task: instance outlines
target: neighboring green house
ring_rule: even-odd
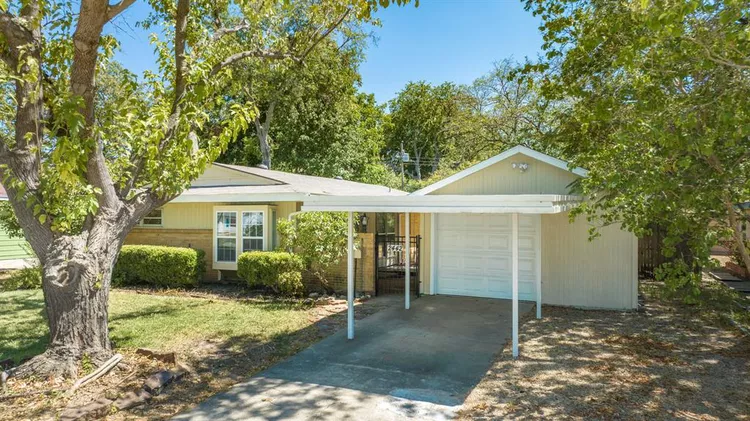
[[[21,260],[34,258],[35,257],[28,244],[23,238],[11,238],[9,234],[3,229],[0,226],[0,269],[6,268],[7,265],[4,262]],[[0,201],[7,201],[8,199],[7,192],[1,184],[0,186]]]

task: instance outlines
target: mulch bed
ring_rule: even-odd
[[[737,329],[702,316],[696,308],[646,295],[643,310],[636,312],[618,312],[583,310],[544,306],[543,320],[527,319],[520,329],[520,358],[514,362],[507,346],[485,377],[468,397],[460,414],[460,419],[685,419],[689,420],[750,419],[750,339]]]

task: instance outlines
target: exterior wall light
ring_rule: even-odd
[[[524,172],[529,168],[529,164],[527,163],[514,163],[516,162],[512,163],[512,167],[513,169],[517,169],[521,172],[523,173]]]

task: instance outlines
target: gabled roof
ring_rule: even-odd
[[[428,194],[482,170],[488,167],[518,154],[522,154],[526,156],[583,177],[587,176],[587,170],[580,168],[570,169],[568,163],[564,161],[546,154],[539,152],[525,146],[519,145],[505,151],[499,154],[446,178],[414,192],[410,195],[419,196]]]
[[[406,192],[383,186],[330,178],[304,175],[253,167],[217,163],[213,163],[214,166],[239,172],[253,176],[253,182],[246,185],[236,183],[229,185],[192,186],[180,195],[174,202],[192,202],[231,201],[254,202],[281,201],[301,201],[306,197],[311,195],[334,196],[406,196]],[[268,180],[268,184],[257,184],[257,177]]]

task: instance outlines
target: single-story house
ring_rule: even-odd
[[[517,146],[411,194],[376,197],[311,196],[304,201],[302,211],[342,211],[352,212],[404,213],[407,220],[415,213],[421,216],[421,233],[425,249],[418,264],[427,270],[420,271],[420,286],[424,293],[513,299],[513,355],[518,356],[518,299],[537,301],[537,318],[541,317],[542,304],[611,309],[635,309],[638,301],[638,242],[635,236],[616,225],[600,227],[601,236],[590,242],[589,231],[592,225],[583,217],[570,222],[569,211],[585,198],[568,194],[571,183],[587,174],[586,169],[569,167],[566,162],[522,146]],[[405,308],[409,308],[410,271],[405,271]],[[349,337],[354,338],[354,328],[350,281]],[[348,262],[350,268],[354,263],[350,249]],[[411,236],[408,224],[404,236]],[[411,267],[408,256],[404,266]]]
[[[210,280],[219,280],[236,270],[236,257],[245,250],[271,250],[278,246],[277,221],[305,211],[341,211],[349,213],[349,248],[347,260],[341,264],[339,289],[347,289],[349,302],[349,338],[354,336],[353,298],[356,291],[404,293],[406,309],[413,294],[440,294],[512,299],[514,308],[513,351],[517,355],[518,299],[537,302],[537,317],[541,317],[541,304],[625,310],[638,307],[638,242],[635,236],[616,225],[600,227],[600,237],[589,241],[590,223],[583,217],[570,222],[569,211],[585,198],[569,194],[570,184],[587,173],[583,168],[569,168],[568,163],[520,145],[411,194],[381,186],[232,165],[214,164],[180,196],[146,218],[127,238],[126,243],[189,246],[205,250]],[[354,241],[361,242],[358,250],[353,247]]]
[[[234,278],[237,267],[237,258],[243,251],[276,249],[280,242],[277,227],[278,220],[288,219],[300,212],[304,200],[312,196],[377,197],[403,195],[408,193],[387,187],[338,179],[303,175],[261,168],[214,163],[181,195],[143,219],[126,238],[125,244],[144,244],[188,247],[202,249],[206,254],[206,281],[221,281]],[[398,234],[398,215],[363,215],[360,220],[358,236],[362,246],[358,250],[357,285],[361,293],[375,293],[375,258],[373,249],[377,232],[392,236]],[[346,262],[342,261],[341,266],[332,270],[331,279],[336,290],[344,290],[346,286]]]

